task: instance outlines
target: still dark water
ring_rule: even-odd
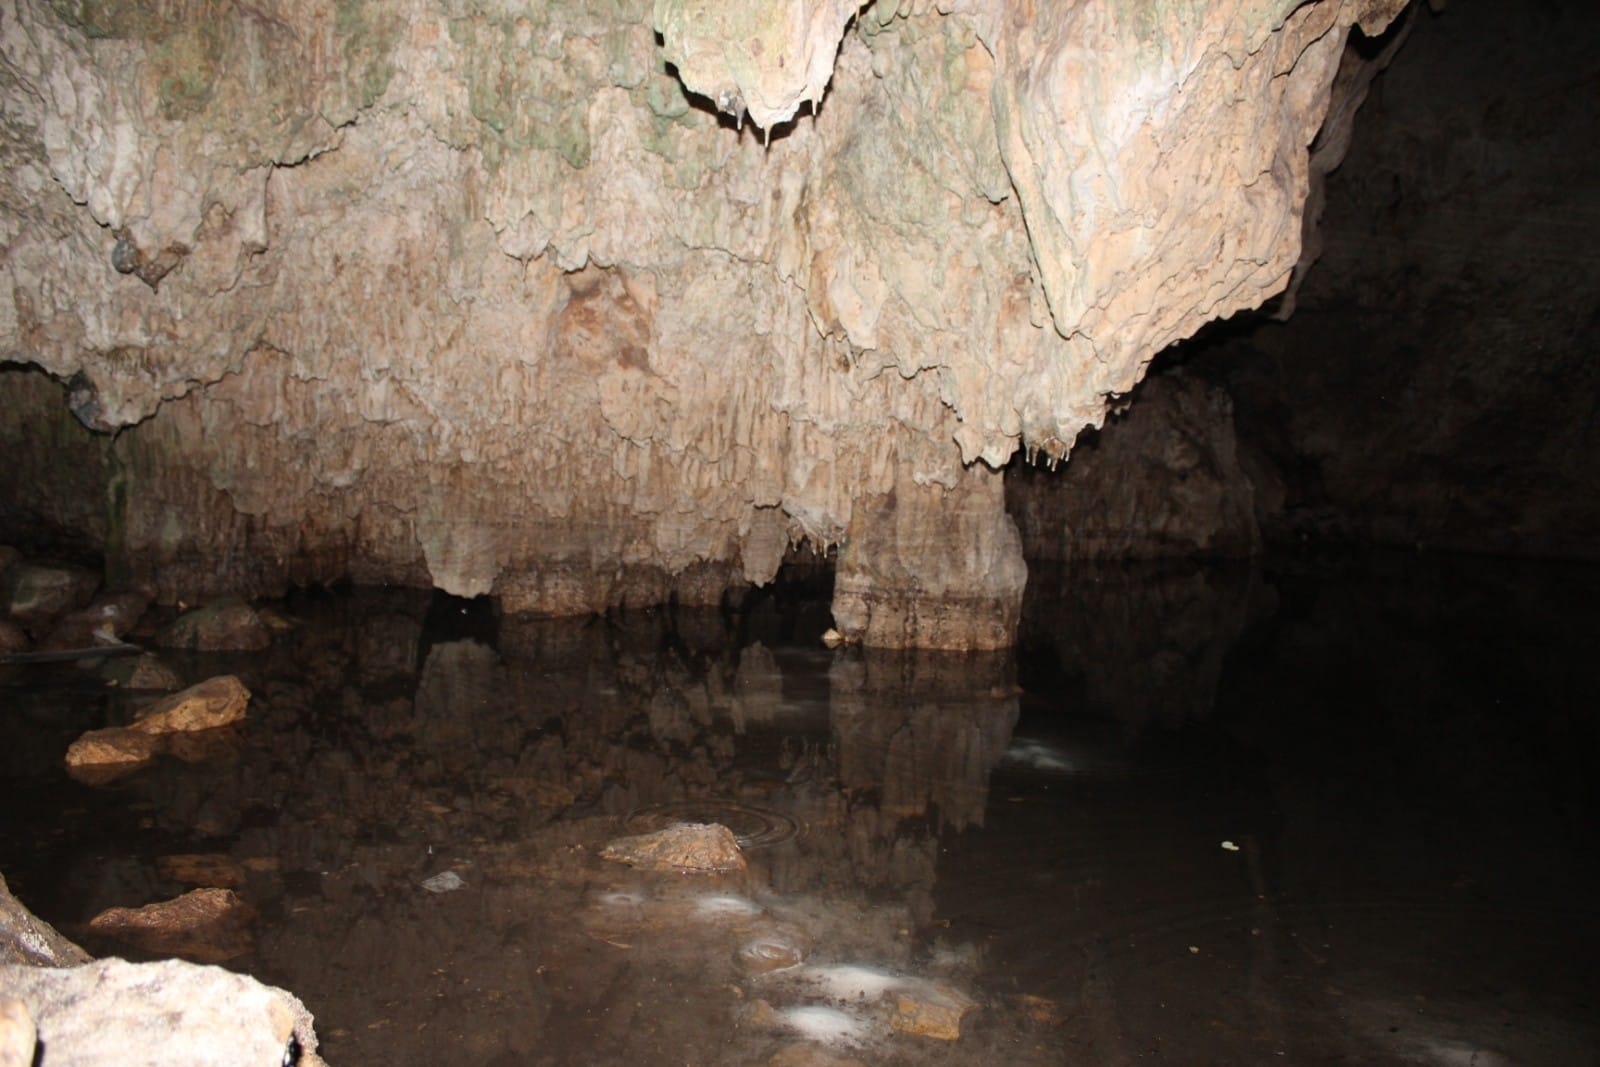
[[[295,625],[264,654],[167,657],[186,681],[236,672],[255,694],[239,748],[196,763],[169,760],[98,789],[66,778],[60,756],[80,731],[125,720],[135,703],[73,666],[0,669],[0,867],[23,902],[98,954],[138,954],[87,935],[83,924],[104,908],[167,899],[185,890],[169,857],[205,853],[257,913],[231,966],[294,991],[313,1012],[331,1064],[1307,1064],[1600,1064],[1600,622],[1600,569],[1432,556],[1366,556],[1238,568],[1119,568],[1033,576],[1017,656],[959,657],[824,650],[825,600],[763,597],[738,614],[660,611],[581,622],[498,620],[486,606],[382,592],[306,595],[281,605]],[[724,821],[749,842],[745,876],[649,875],[599,858],[607,840],[683,819]],[[905,1030],[932,1029],[970,1000],[957,1041]]]

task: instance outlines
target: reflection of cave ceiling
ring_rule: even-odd
[[[1377,33],[1400,0],[1016,4],[845,8],[778,2],[519,6],[495,3],[278,0],[251,6],[23,1],[0,18],[6,162],[0,216],[13,301],[0,303],[3,355],[70,381],[73,412],[96,429],[131,427],[112,447],[109,540],[167,598],[344,576],[500,594],[509,609],[567,612],[651,599],[713,600],[731,583],[770,580],[791,543],[845,544],[840,567],[879,596],[849,626],[878,643],[994,644],[1014,626],[1021,564],[993,473],[1018,448],[1059,456],[1164,346],[1282,289],[1298,256],[1309,155],[1350,24]],[[944,625],[930,638],[890,602],[902,595],[1000,612],[974,636]],[[970,551],[893,526],[902,511],[953,513],[949,531],[978,545]]]

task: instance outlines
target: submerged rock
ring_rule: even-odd
[[[220,963],[246,954],[255,948],[250,925],[257,912],[232,890],[207,888],[193,890],[175,899],[153,903],[136,909],[117,907],[108,909],[90,920],[89,931],[153,955],[169,955],[204,963]]]
[[[747,863],[731,830],[719,824],[698,824],[684,823],[657,832],[615,839],[601,851],[602,858],[622,862],[641,869],[695,872],[726,872],[747,870]]]
[[[100,669],[100,676],[110,684],[124,689],[139,690],[177,690],[183,687],[182,679],[163,661],[154,653],[147,653],[140,656],[108,659]]]
[[[194,649],[200,651],[257,651],[267,648],[271,642],[271,631],[254,608],[239,598],[227,597],[215,600],[182,615],[158,635],[158,641],[163,647]]]
[[[70,968],[0,967],[0,986],[23,1004],[36,1027],[42,1054],[25,1062],[47,1067],[276,1067],[296,1062],[302,1067],[323,1067],[310,1014],[302,1003],[287,992],[213,966],[201,966],[176,960],[141,964],[109,959]]]

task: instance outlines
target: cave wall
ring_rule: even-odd
[[[718,7],[612,0],[533,8],[484,0],[275,0],[261,4],[24,0],[0,13],[0,246],[12,300],[0,302],[0,359],[37,366],[66,385],[65,403],[86,426],[117,435],[109,448],[106,529],[120,568],[167,600],[347,578],[498,595],[508,611],[566,614],[649,600],[715,601],[728,587],[771,580],[790,545],[842,546],[838,614],[846,634],[876,644],[990,648],[1013,640],[1023,569],[997,471],[1018,448],[1057,458],[1137,381],[1154,353],[1215,317],[1258,304],[1283,287],[1299,255],[1309,156],[1349,25],[1377,32],[1401,6],[1397,0],[1027,4],[820,8],[772,1]],[[6,375],[2,417],[26,434],[58,402]]]
[[[1269,540],[1342,541],[1584,558],[1600,557],[1600,255],[1600,156],[1589,148],[1600,136],[1599,8],[1573,0],[1507,5],[1469,1],[1416,13],[1400,56],[1376,81],[1358,116],[1345,165],[1330,177],[1320,230],[1325,251],[1307,274],[1289,321],[1242,328],[1203,346],[1185,365],[1228,388],[1240,447],[1281,486],[1282,498],[1259,510]]]

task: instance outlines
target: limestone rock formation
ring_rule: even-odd
[[[275,1067],[290,1061],[309,1067],[321,1064],[310,1014],[298,1000],[283,991],[212,966],[203,967],[174,960],[137,964],[115,958],[68,968],[0,966],[0,988],[22,1001],[38,1030],[40,1067],[71,1064],[77,1067]],[[290,1042],[299,1053],[289,1059]]]
[[[1309,157],[1349,26],[1376,33],[1403,0],[1265,0],[872,5],[626,0],[528,8],[431,0],[273,0],[251,5],[18,2],[0,16],[0,264],[13,299],[0,302],[0,359],[35,365],[66,384],[73,414],[116,438],[69,442],[36,383],[0,375],[0,439],[26,440],[18,425],[49,425],[62,442],[2,478],[31,512],[101,541],[117,574],[148,584],[164,602],[346,578],[498,595],[509,612],[574,613],[649,601],[715,602],[729,587],[769,581],[794,543],[841,552],[841,630],[868,643],[989,648],[1013,640],[1022,568],[996,473],[1018,447],[1060,458],[1165,345],[1283,288],[1298,257]]]

